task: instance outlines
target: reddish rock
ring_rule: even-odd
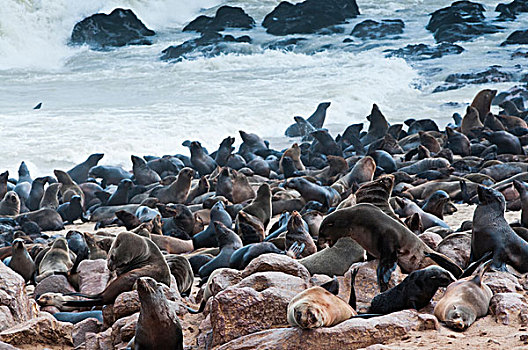
[[[521,326],[528,326],[528,306],[526,298],[522,295],[517,293],[498,293],[493,296],[490,303],[490,308],[491,312],[495,317],[496,321],[506,325],[513,323],[520,323]]]
[[[116,299],[113,305],[113,316],[114,322],[124,317],[129,316],[139,311],[140,307],[140,303],[137,291],[131,291],[129,292],[121,293]]]
[[[442,240],[438,245],[436,250],[452,259],[456,264],[462,268],[467,267],[471,250],[471,234],[463,233],[453,233]]]
[[[423,241],[423,242],[431,248],[431,249],[436,250],[438,245],[442,240],[442,236],[436,233],[427,231],[417,236]]]
[[[114,348],[112,340],[112,328],[108,328],[106,331],[99,333],[87,333],[85,337],[85,350],[105,350]]]
[[[112,327],[112,341],[114,345],[122,343],[128,343],[132,338],[135,334],[135,330],[139,314],[140,313],[135,313],[135,314],[122,318],[116,321]]]
[[[240,271],[228,268],[220,268],[222,269],[215,270],[211,276],[208,282],[209,289],[210,295],[205,296],[207,297],[214,296],[225,289],[238,283],[242,280],[242,276]]]
[[[0,331],[5,330],[14,325],[28,320],[36,316],[38,312],[38,308],[35,302],[29,298],[26,292],[23,278],[18,274],[0,262]]]
[[[289,256],[277,254],[264,254],[252,260],[248,266],[242,271],[242,279],[257,272],[270,271],[275,271],[299,277],[307,281],[310,279],[310,274],[306,268],[296,260],[289,257]]]
[[[52,275],[45,278],[40,282],[39,282],[35,288],[34,293],[35,298],[43,294],[48,293],[61,293],[59,294],[75,293],[76,291],[74,287],[72,286],[64,275]]]
[[[325,327],[312,330],[303,330],[299,328],[283,328],[267,330],[238,338],[220,346],[215,350],[291,350],[322,349],[326,350],[357,349],[391,340],[398,339],[413,331],[433,330],[438,329],[439,325],[435,317],[427,314],[420,314],[414,310],[405,310],[384,316],[368,319],[351,319],[343,322],[333,327]]]
[[[494,271],[492,272],[488,272],[484,275],[483,282],[488,285],[494,294],[499,293],[514,293],[520,291],[523,289],[517,278],[509,272]]]
[[[71,335],[73,327],[72,323],[59,322],[51,315],[47,313],[42,313],[39,317],[23,322],[0,333],[0,341],[8,343],[12,345],[24,345],[29,344],[40,345],[44,344],[53,345],[73,345],[72,335]]]
[[[73,347],[77,347],[86,342],[86,333],[99,333],[102,329],[102,323],[97,320],[98,319],[92,318],[88,318],[74,325],[72,331]]]
[[[104,290],[110,278],[110,272],[107,267],[107,261],[102,259],[98,259],[96,260],[84,260],[80,263],[78,267],[79,281],[79,288],[81,293],[88,294],[98,294]]]

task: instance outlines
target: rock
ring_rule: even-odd
[[[438,245],[442,240],[442,238],[439,234],[432,232],[425,232],[417,236],[423,241],[423,242],[431,248],[431,249],[436,250]]]
[[[103,324],[94,318],[89,318],[78,323],[73,326],[72,334],[73,344],[74,347],[78,347],[85,342],[87,333],[99,333],[102,329]]]
[[[437,10],[431,14],[431,18],[426,28],[433,33],[434,37],[437,42],[446,42],[467,41],[479,36],[486,34],[495,33],[504,28],[484,23],[485,18],[483,5],[469,1],[457,1],[450,6]]]
[[[110,272],[107,267],[107,261],[102,259],[98,259],[96,260],[84,260],[80,263],[78,267],[79,279],[79,284],[80,292],[86,294],[98,294],[104,290],[110,278]]]
[[[380,293],[379,287],[377,283],[377,274],[376,270],[378,265],[378,259],[365,262],[353,264],[345,275],[345,281],[349,281],[343,285],[343,290],[347,289],[344,295],[346,301],[350,293],[350,275],[353,270],[357,268],[359,269],[355,280],[355,290],[356,294],[358,311],[362,312],[366,310],[374,296]],[[389,289],[400,283],[405,278],[398,265],[390,278]]]
[[[481,84],[490,83],[507,82],[512,81],[514,77],[511,73],[501,70],[497,66],[493,66],[483,71],[472,73],[457,73],[448,75],[445,82],[449,84],[446,84],[436,87],[433,92],[440,92],[458,89],[466,85],[471,84]]]
[[[27,344],[40,345],[44,344],[53,345],[64,345],[69,346],[73,345],[72,334],[73,326],[71,323],[59,322],[51,315],[47,313],[42,313],[40,317],[34,318],[19,324],[0,333],[0,341],[8,343],[12,345],[23,345]]]
[[[492,105],[498,105],[505,101],[511,101],[515,103],[520,110],[524,110],[524,99],[528,99],[528,91],[525,86],[516,85],[508,90],[501,92],[495,96],[492,102]]]
[[[453,260],[456,264],[462,268],[464,268],[468,266],[471,247],[471,234],[461,233],[454,233],[444,238],[438,245],[436,251],[445,255]]]
[[[104,49],[110,47],[119,47],[127,45],[149,45],[152,43],[146,37],[155,35],[155,32],[147,28],[136,16],[131,10],[125,9],[117,8],[108,15],[99,13],[86,18],[79,22],[75,25],[70,39],[71,43],[80,45],[87,44],[93,49]]]
[[[511,45],[528,44],[528,30],[519,30],[515,31],[507,37],[507,38],[502,44],[501,42],[501,46]]]
[[[25,288],[25,284],[23,278],[18,274],[0,262],[0,331],[5,330],[14,325],[28,320],[36,316],[38,311],[36,303],[28,297]]]
[[[212,31],[215,32],[222,31],[228,28],[252,29],[255,25],[255,20],[245,13],[243,9],[239,7],[221,6],[217,11],[214,17],[200,16],[184,27],[183,31],[194,31],[203,33]]]
[[[114,346],[123,343],[127,343],[134,337],[135,333],[136,326],[139,315],[139,313],[135,313],[135,314],[122,318],[116,321],[112,326],[112,341]]]
[[[87,333],[85,336],[85,350],[101,350],[112,349],[114,348],[112,340],[112,328],[109,328],[103,332],[97,333]]]
[[[494,294],[501,293],[513,293],[524,290],[523,289],[517,278],[509,272],[494,271],[492,272],[488,272],[484,275],[483,282],[488,285]]]
[[[308,39],[300,37],[301,38],[293,38],[276,41],[274,41],[265,45],[264,46],[265,49],[275,50],[288,51],[290,52],[295,50],[298,47],[307,42]]]
[[[76,292],[75,288],[72,286],[64,275],[51,275],[42,280],[35,288],[34,293],[35,298],[43,294],[48,293],[58,293],[65,294],[69,293]]]
[[[124,317],[129,316],[139,311],[140,307],[140,303],[138,293],[134,290],[135,291],[125,292],[120,294],[116,299],[113,306],[113,316],[114,322]]]
[[[448,43],[443,42],[435,46],[429,46],[425,44],[409,45],[405,47],[395,50],[385,50],[388,52],[387,57],[399,57],[403,58],[407,60],[422,60],[438,58],[442,57],[446,55],[459,54],[463,52],[464,48],[456,44]]]
[[[507,20],[515,20],[517,15],[524,12],[528,12],[528,3],[524,0],[515,0],[508,4],[501,3],[496,6],[495,11],[500,12],[499,19],[504,21]]]
[[[305,34],[309,34],[314,33],[321,29],[335,25],[344,23],[346,19],[357,17],[360,13],[355,0],[327,0],[323,1],[315,0],[308,0],[294,5],[286,1],[281,2],[275,9],[263,19],[262,26],[266,28],[267,32],[274,35]]]
[[[385,19],[380,22],[377,22],[373,20],[366,20],[356,25],[352,30],[351,35],[365,40],[368,39],[378,39],[383,38],[387,36],[392,36],[403,33],[403,29],[405,25],[403,21],[399,19],[392,20],[390,19]]]
[[[3,350],[17,350],[19,349],[15,347],[6,343],[2,342],[0,342],[0,349]]]
[[[407,310],[369,319],[351,319],[343,322],[333,327],[325,327],[307,331],[299,328],[283,328],[267,330],[238,338],[217,348],[217,350],[247,350],[251,349],[260,350],[281,350],[285,349],[292,350],[317,349],[333,350],[348,349],[358,349],[374,344],[382,343],[400,338],[412,331],[434,330],[439,328],[438,322],[433,315],[421,314],[414,310]]]
[[[241,277],[244,278],[258,272],[271,271],[283,272],[283,273],[298,277],[308,282],[311,276],[307,269],[296,260],[293,259],[286,255],[274,254],[264,254],[252,260],[248,265],[241,273]]]
[[[215,272],[212,276],[209,285],[209,289],[211,293],[211,296],[215,296],[215,295],[231,286],[235,285],[240,282],[243,278],[240,271],[228,268],[222,268],[221,271]]]
[[[224,343],[241,336],[278,326],[287,326],[287,306],[290,300],[297,294],[307,288],[310,285],[300,278],[279,272],[258,272],[246,278],[236,285],[221,292],[211,299],[210,310],[210,318],[213,331],[212,338],[212,345],[215,346]]]
[[[523,326],[528,326],[528,305],[525,297],[517,293],[498,293],[493,296],[490,303],[490,309],[492,314],[495,315],[496,321],[506,325],[513,323],[519,323]]]
[[[186,41],[182,44],[177,46],[171,46],[162,51],[161,60],[171,60],[180,61],[184,59],[189,59],[194,57],[192,54],[209,58],[217,56],[223,53],[230,52],[230,49],[226,46],[230,43],[250,43],[252,39],[248,36],[243,36],[236,38],[231,35],[226,35],[224,36],[215,32],[206,32],[199,38]],[[198,50],[200,51],[198,53],[194,52]]]

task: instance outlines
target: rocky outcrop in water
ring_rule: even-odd
[[[518,30],[516,31],[515,31],[507,37],[507,39],[500,46],[513,45],[528,44],[528,30]]]
[[[72,44],[81,45],[85,44],[89,46],[93,49],[105,49],[113,47],[120,47],[128,45],[150,45],[151,41],[147,37],[155,35],[155,32],[147,28],[137,17],[131,10],[118,8],[112,11],[109,15],[100,13],[86,18],[79,22],[74,26],[70,41]]]
[[[528,12],[528,1],[524,0],[515,0],[510,3],[506,4],[505,3],[501,3],[496,6],[495,11],[500,13],[498,19],[502,21],[511,21],[516,19],[517,15],[524,12]]]
[[[405,25],[403,21],[399,19],[385,19],[379,22],[372,20],[366,20],[356,25],[352,31],[351,35],[365,40],[370,39],[379,39],[384,38],[388,36],[393,36],[404,33],[403,32]]]
[[[233,28],[250,29],[254,27],[255,23],[254,19],[244,12],[244,11],[241,7],[222,6],[217,11],[214,17],[203,16],[199,16],[184,27],[183,31],[194,31],[203,33],[208,32],[213,32],[222,31],[228,28]]]
[[[399,49],[395,50],[385,50],[388,52],[387,57],[399,57],[404,58],[408,60],[422,60],[439,58],[448,55],[459,54],[463,52],[464,48],[458,45],[449,43],[442,43],[435,46],[430,46],[425,44],[409,45]]]
[[[450,74],[445,80],[446,84],[437,87],[433,92],[439,92],[453,90],[461,88],[467,85],[476,84],[494,83],[514,81],[515,75],[507,71],[501,69],[501,67],[492,66],[483,71],[471,73],[460,73]]]

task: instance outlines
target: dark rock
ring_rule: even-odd
[[[506,21],[511,20],[515,20],[517,15],[524,12],[528,12],[528,1],[524,0],[515,0],[510,3],[506,4],[500,3],[496,6],[495,11],[500,13],[499,20]]]
[[[109,15],[103,14],[96,14],[86,18],[75,25],[71,37],[71,43],[80,45],[85,44],[89,45],[92,49],[104,49],[110,47],[119,47],[127,45],[150,45],[152,42],[145,37],[155,35],[155,32],[147,28],[136,16],[132,11],[118,8],[112,11]]]
[[[437,10],[431,14],[431,18],[426,28],[432,32],[437,42],[448,42],[465,41],[470,40],[480,35],[494,33],[498,32],[502,27],[484,23],[485,17],[483,13],[485,10],[483,5],[469,1],[457,1],[450,6]]]
[[[352,31],[350,35],[364,39],[378,39],[393,35],[402,34],[405,26],[404,22],[399,19],[394,20],[386,19],[379,22],[372,20],[366,20],[356,25]]]
[[[270,43],[264,46],[265,49],[276,50],[288,51],[292,51],[298,46],[303,43],[308,39],[304,38],[291,38],[289,39],[281,40],[273,42]]]
[[[222,31],[228,28],[235,28],[250,29],[255,26],[255,20],[246,14],[241,7],[222,6],[217,11],[214,17],[202,16],[197,17],[197,18],[184,27],[183,31],[194,31],[203,33],[208,32],[213,32]]]
[[[459,54],[463,52],[464,48],[458,45],[449,43],[442,43],[435,46],[430,46],[423,44],[411,45],[395,50],[387,50],[387,57],[400,57],[405,59],[414,60],[421,60],[438,58],[442,57],[446,55]]]
[[[433,92],[441,92],[445,91],[454,90],[470,84],[480,84],[504,82],[508,82],[513,80],[514,78],[513,74],[505,71],[501,71],[498,67],[492,66],[484,71],[473,73],[460,73],[450,74],[445,80],[447,84],[442,85],[437,87]]]
[[[507,37],[507,38],[502,44],[501,42],[501,46],[511,45],[524,44],[528,44],[528,30],[518,30],[516,31],[515,31]]]
[[[200,50],[199,54],[208,58],[217,56],[228,51],[227,47],[224,45],[227,43],[250,43],[252,39],[248,36],[243,36],[236,38],[231,35],[226,35],[224,36],[218,33],[212,32],[208,32],[203,34],[200,38],[189,40],[178,46],[171,46],[162,51],[161,60],[173,60],[180,61],[185,58],[191,58],[190,54],[199,49]]]
[[[275,35],[304,34],[314,33],[323,28],[344,23],[347,18],[356,18],[359,14],[359,9],[355,0],[327,0],[323,1],[315,0],[309,0],[294,5],[285,1],[281,2],[274,10],[265,17],[262,26],[266,28],[268,33]]]

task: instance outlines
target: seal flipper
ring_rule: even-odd
[[[390,281],[392,272],[396,269],[397,265],[397,251],[395,250],[391,252],[385,250],[380,250],[380,258],[377,269],[377,280],[381,293],[387,290],[389,286],[387,285]]]
[[[319,286],[323,288],[334,295],[337,295],[339,292],[339,283],[337,277],[334,275],[332,280],[321,285]]]
[[[492,264],[492,259],[488,260],[480,267],[480,270],[475,276],[472,280],[474,283],[480,286],[482,282],[482,280],[484,273],[488,271],[490,268]]]
[[[351,287],[349,301],[349,305],[355,310],[357,310],[357,302],[355,290],[355,281],[359,268],[357,268],[353,270],[351,274]]]
[[[506,266],[506,264],[502,256],[502,251],[500,250],[496,250],[493,252],[493,256],[491,265],[495,271],[509,272]]]
[[[430,252],[425,254],[425,256],[430,258],[431,259],[440,266],[452,273],[454,277],[458,279],[463,273],[463,270],[455,263],[452,260],[445,256],[439,253],[435,252]]]
[[[467,277],[472,275],[473,273],[479,266],[482,262],[486,261],[492,257],[492,251],[489,251],[483,255],[480,259],[474,262],[473,262],[467,267],[459,278],[462,278]]]

